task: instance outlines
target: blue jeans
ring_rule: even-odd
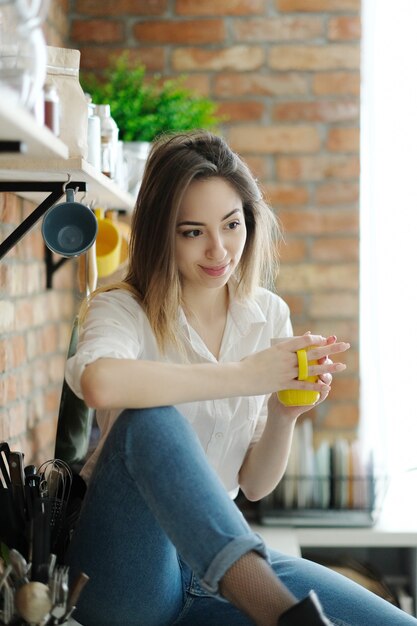
[[[301,558],[293,558],[268,550],[259,536],[253,532],[211,468],[196,435],[186,419],[172,407],[126,411],[120,415],[108,436],[87,490],[79,522],[71,542],[68,557],[72,577],[82,570],[91,577],[80,597],[74,617],[85,626],[242,626],[254,624],[232,605],[220,597],[218,590],[219,581],[234,562],[246,553],[254,550],[269,560],[277,575],[298,599],[304,598],[314,587],[330,619],[339,626],[417,626],[417,621],[349,580],[325,568]]]

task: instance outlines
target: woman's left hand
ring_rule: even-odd
[[[332,376],[330,373],[326,373],[319,376],[319,377],[324,383],[330,387],[332,382]],[[319,364],[325,364],[323,363],[329,364],[333,362],[327,355],[318,361]],[[327,345],[331,345],[337,341],[337,337],[333,335],[327,338]],[[328,396],[328,392],[322,395],[325,397],[321,397],[317,402],[321,402]]]
[[[268,401],[268,415],[273,415],[279,417],[285,417],[290,420],[299,418],[298,417],[302,414],[310,410],[325,400],[329,394],[333,376],[329,373],[325,373],[318,377],[329,387],[326,391],[322,391],[319,398],[315,404],[304,406],[286,406],[280,402],[276,393],[272,393]],[[317,361],[320,364],[330,364],[333,360],[326,356]],[[331,345],[337,341],[337,337],[333,335],[327,338],[327,345]]]

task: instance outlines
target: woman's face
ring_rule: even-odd
[[[215,177],[191,183],[184,196],[179,212],[176,233],[176,261],[184,288],[192,287],[219,288],[225,286],[239,263],[246,241],[246,229],[242,201],[233,187],[222,178]]]

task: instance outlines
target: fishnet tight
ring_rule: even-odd
[[[258,553],[252,551],[244,555],[230,567],[220,582],[220,594],[253,620],[257,626],[277,626],[279,616],[296,603],[296,599],[278,579],[270,566]]]

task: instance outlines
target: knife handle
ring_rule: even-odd
[[[12,486],[13,496],[21,516],[24,517],[26,509],[24,487],[25,480],[24,475],[24,467],[23,460],[24,454],[20,452],[11,451],[9,457],[9,463],[10,477]]]
[[[67,605],[67,609],[69,609],[77,604],[80,595],[84,587],[89,580],[89,576],[83,572],[80,572],[75,579],[71,587],[69,592]]]
[[[11,486],[9,463],[10,449],[8,443],[4,441],[0,443],[0,485],[6,488],[10,488]]]

